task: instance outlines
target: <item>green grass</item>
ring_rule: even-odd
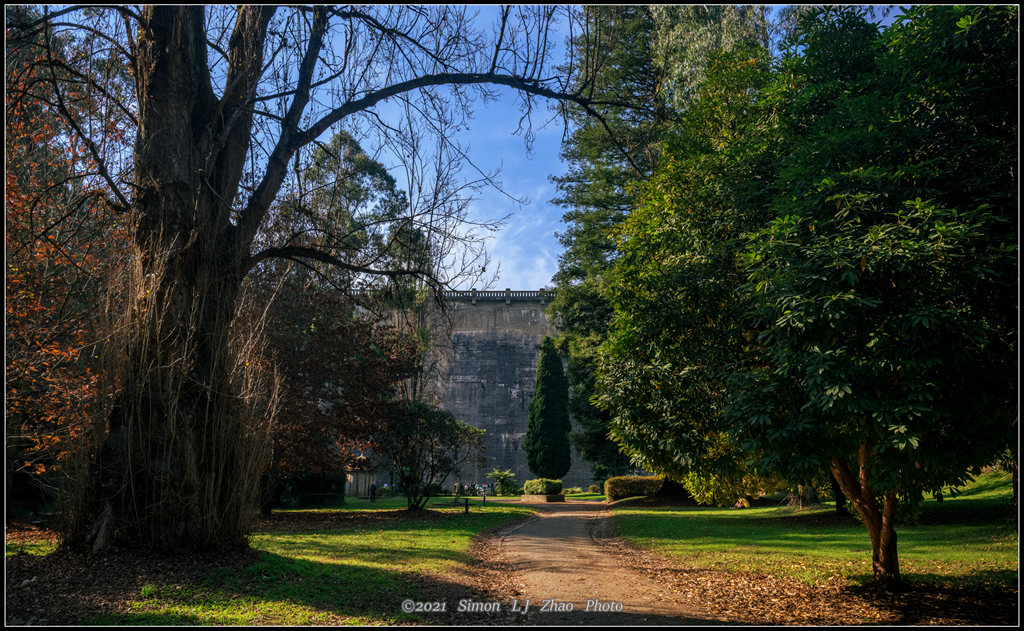
[[[701,507],[635,508],[627,506],[615,509],[615,518],[623,536],[638,545],[669,556],[676,556],[692,567],[758,572],[795,577],[813,585],[838,576],[852,583],[864,583],[872,579],[870,542],[865,527],[853,518],[836,518],[832,504],[803,511],[786,507],[772,508],[730,509]],[[897,525],[898,547],[901,573],[907,582],[950,583],[960,585],[1005,585],[1016,584],[1018,539],[1012,518],[1010,475],[995,470],[981,476],[955,498],[946,497],[944,501],[926,500],[918,524]]]
[[[315,508],[275,509],[275,512],[289,513],[290,512],[327,512],[342,511],[347,512],[352,511],[404,509],[407,505],[407,500],[400,495],[387,498],[380,498],[376,501],[372,502],[364,498],[347,497],[344,504],[333,504],[323,507]]]
[[[532,512],[527,507],[488,505],[485,510],[474,506],[468,515],[457,509],[446,509],[442,517],[378,519],[373,524],[297,532],[263,532],[251,536],[251,546],[261,552],[258,562],[240,571],[227,567],[213,568],[198,585],[145,585],[128,613],[103,615],[87,620],[87,624],[136,624],[299,625],[330,624],[375,625],[421,621],[421,617],[401,613],[400,602],[407,598],[425,600],[421,586],[425,581],[444,592],[446,570],[471,560],[467,552],[471,539],[476,533]],[[382,510],[387,500],[367,509],[350,506],[340,510]]]
[[[5,556],[8,557],[21,553],[32,555],[43,556],[53,552],[57,547],[57,543],[53,541],[43,540],[27,540],[25,541],[5,543]]]

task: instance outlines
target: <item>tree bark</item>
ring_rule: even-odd
[[[872,567],[875,580],[878,585],[887,590],[895,590],[900,588],[902,584],[899,568],[895,527],[896,513],[898,506],[898,498],[893,493],[887,494],[880,508],[870,481],[870,465],[871,451],[866,442],[862,442],[859,448],[858,457],[859,473],[854,475],[842,456],[832,456],[832,473],[850,502],[863,520],[872,544]]]
[[[243,545],[251,480],[245,480],[255,458],[239,400],[239,383],[231,348],[232,325],[241,289],[248,246],[235,237],[223,199],[233,199],[249,141],[229,128],[240,121],[247,131],[251,114],[236,115],[218,105],[210,85],[202,7],[148,7],[142,14],[152,36],[140,37],[135,71],[140,109],[135,151],[134,248],[126,291],[127,311],[117,325],[123,336],[118,369],[121,389],[108,420],[109,431],[101,449],[91,529],[71,535],[97,551],[114,543],[170,549],[197,548],[223,544]],[[239,11],[239,26],[252,30],[260,18],[250,10]],[[252,52],[259,68],[261,43]]]
[[[847,499],[841,487],[834,474],[830,472],[830,481],[834,498],[836,507],[836,515],[842,517],[848,516],[849,514],[846,504],[847,504]]]

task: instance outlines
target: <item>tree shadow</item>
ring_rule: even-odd
[[[145,598],[138,599],[131,612],[101,615],[89,622],[105,624],[170,624],[174,625],[219,624],[342,624],[360,622],[392,624],[400,622],[430,621],[426,614],[410,615],[402,611],[402,601],[409,599],[423,601],[436,599],[438,594],[451,594],[451,598],[467,598],[467,589],[462,585],[419,573],[369,567],[356,564],[319,562],[261,551],[254,563],[245,567],[212,567],[201,579],[185,584],[160,584]]]
[[[978,570],[969,577],[952,579],[948,576],[926,573],[916,573],[904,576],[904,587],[901,591],[886,592],[871,584],[846,587],[849,593],[870,600],[878,606],[889,610],[894,615],[896,624],[912,624],[936,619],[953,621],[958,624],[995,625],[1017,625],[1019,608],[1018,591],[1015,587],[1017,573],[1003,570]]]

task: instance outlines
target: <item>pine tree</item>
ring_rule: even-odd
[[[569,471],[571,464],[570,448],[568,434],[571,429],[568,412],[568,382],[563,370],[561,360],[551,338],[547,337],[542,342],[538,364],[534,393],[529,407],[527,432],[524,445],[527,455],[527,465],[531,472],[541,478],[559,479]]]

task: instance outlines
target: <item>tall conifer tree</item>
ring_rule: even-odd
[[[567,473],[572,465],[568,435],[571,428],[568,413],[568,383],[557,351],[551,338],[545,337],[541,346],[534,392],[528,411],[528,425],[525,443],[528,469],[540,478],[559,479]]]

